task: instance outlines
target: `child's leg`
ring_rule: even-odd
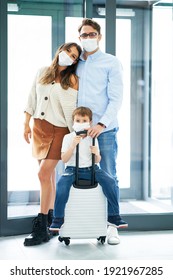
[[[119,213],[119,188],[117,187],[116,180],[111,176],[107,173],[102,170],[103,169],[97,169],[96,167],[95,177],[96,175],[96,180],[102,187],[103,192],[107,198],[108,202],[108,225],[112,225],[118,228],[123,227],[125,227],[124,228],[128,226],[127,222],[124,221],[121,217]]]
[[[111,176],[103,170],[96,167],[95,174],[96,181],[101,185],[103,192],[106,197],[108,201],[108,216],[119,215],[119,189],[117,185],[116,186],[116,181],[113,176]],[[110,204],[110,208],[109,206]],[[109,210],[110,209],[112,210]]]
[[[70,189],[75,180],[74,175],[74,169],[69,167],[69,168],[67,167],[64,174],[62,175],[57,184],[56,189],[56,195],[54,207],[54,217],[56,217],[60,218],[64,217],[64,212],[67,201],[68,201]]]

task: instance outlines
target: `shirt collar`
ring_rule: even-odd
[[[89,55],[87,59],[90,58],[88,59],[94,60],[95,59],[102,53],[100,49],[99,48],[96,52],[90,55]],[[83,57],[84,52],[83,50],[80,56],[80,60],[85,61]]]

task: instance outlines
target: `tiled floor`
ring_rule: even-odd
[[[26,247],[23,245],[23,241],[26,235],[15,236],[11,237],[0,237],[0,260],[154,260],[173,260],[173,231],[159,231],[137,232],[130,232],[121,230],[119,233],[121,239],[121,243],[115,246],[106,244],[102,245],[95,240],[72,240],[69,246],[59,242],[57,237],[55,237],[48,242],[37,246],[30,247]]]

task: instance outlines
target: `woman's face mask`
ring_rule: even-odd
[[[91,52],[97,49],[98,47],[98,45],[97,38],[93,39],[82,39],[81,41],[82,47],[83,47],[85,51],[90,52]]]
[[[61,66],[68,66],[72,65],[74,61],[71,59],[65,51],[63,51],[59,53],[59,59],[58,64]]]
[[[88,122],[81,123],[77,122],[74,122],[73,127],[74,131],[76,132],[83,131],[85,129],[90,128],[90,123]]]

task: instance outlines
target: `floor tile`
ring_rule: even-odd
[[[63,243],[59,242],[57,236],[53,238],[48,242],[37,246],[25,247],[23,244],[24,238],[28,235],[23,235],[11,237],[0,237],[0,259],[3,260],[70,260],[124,260],[122,259],[131,260],[150,260],[154,259],[157,260],[162,259],[169,260],[173,260],[173,231],[158,231],[136,232],[121,231],[119,234],[122,242],[118,245],[108,245],[107,243],[103,244],[98,243],[96,239],[87,239],[83,240],[79,239],[72,239],[69,246],[67,246]]]

